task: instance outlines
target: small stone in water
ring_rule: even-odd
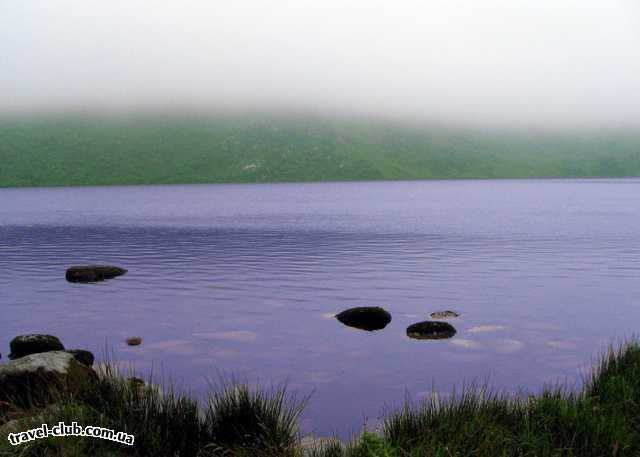
[[[435,319],[440,319],[455,318],[460,316],[457,312],[449,310],[444,310],[446,311],[440,311],[431,313],[430,316]]]
[[[142,343],[142,339],[138,337],[131,337],[126,339],[126,344],[130,346],[136,346],[141,344]]]

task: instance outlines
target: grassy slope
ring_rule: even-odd
[[[210,115],[131,115],[127,116],[81,115],[0,118],[0,186],[106,185],[117,184],[311,181],[455,178],[594,177],[640,176],[640,133],[592,134],[587,136],[551,134],[533,136],[528,134],[471,131],[458,129],[410,127],[388,122],[365,120],[332,120],[308,116]]]

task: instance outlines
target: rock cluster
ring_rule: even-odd
[[[31,404],[47,402],[54,398],[56,391],[63,390],[73,393],[77,393],[91,385],[98,378],[92,367],[95,358],[91,352],[84,350],[66,350],[58,338],[51,335],[30,334],[17,336],[10,343],[10,362],[0,365],[0,404],[12,404],[18,406],[27,406]]]
[[[30,355],[34,354],[58,351],[64,351],[69,353],[79,362],[88,366],[92,366],[94,362],[94,355],[89,351],[81,349],[74,349],[66,350],[61,341],[55,336],[43,334],[28,334],[26,335],[20,335],[14,338],[10,343],[10,349],[9,360],[15,360]]]
[[[356,328],[369,331],[384,329],[391,322],[392,318],[390,313],[381,307],[355,307],[343,311],[335,316],[339,321],[345,325]],[[419,339],[444,339],[453,337],[456,333],[456,329],[450,324],[446,322],[436,321],[423,321],[411,325],[406,329],[406,333],[410,338]],[[459,317],[458,312],[448,310],[431,313],[431,318],[438,318],[442,319]]]

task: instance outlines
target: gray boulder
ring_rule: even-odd
[[[5,402],[20,407],[26,407],[49,402],[61,391],[78,394],[92,387],[97,376],[93,369],[77,361],[72,354],[62,351],[48,352],[28,355],[4,364],[0,365],[0,402]]]
[[[98,265],[90,265],[88,266],[73,266],[67,269],[66,276],[67,281],[72,282],[88,283],[101,281],[123,275],[128,272],[126,269],[114,266]]]
[[[408,337],[415,339],[445,339],[453,337],[456,333],[456,329],[450,324],[446,322],[434,321],[426,321],[413,324],[407,328],[406,332]]]
[[[64,346],[57,337],[51,335],[41,334],[30,334],[26,335],[20,335],[14,338],[10,343],[10,350],[9,359],[17,359],[32,354],[54,351],[64,351]]]

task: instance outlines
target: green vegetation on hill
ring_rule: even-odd
[[[375,120],[331,119],[312,116],[241,115],[237,114],[105,115],[92,114],[9,117],[0,118],[0,187],[32,186],[200,183],[422,179],[471,178],[586,177],[640,176],[640,133],[620,132],[582,134],[505,132],[420,126]]]

